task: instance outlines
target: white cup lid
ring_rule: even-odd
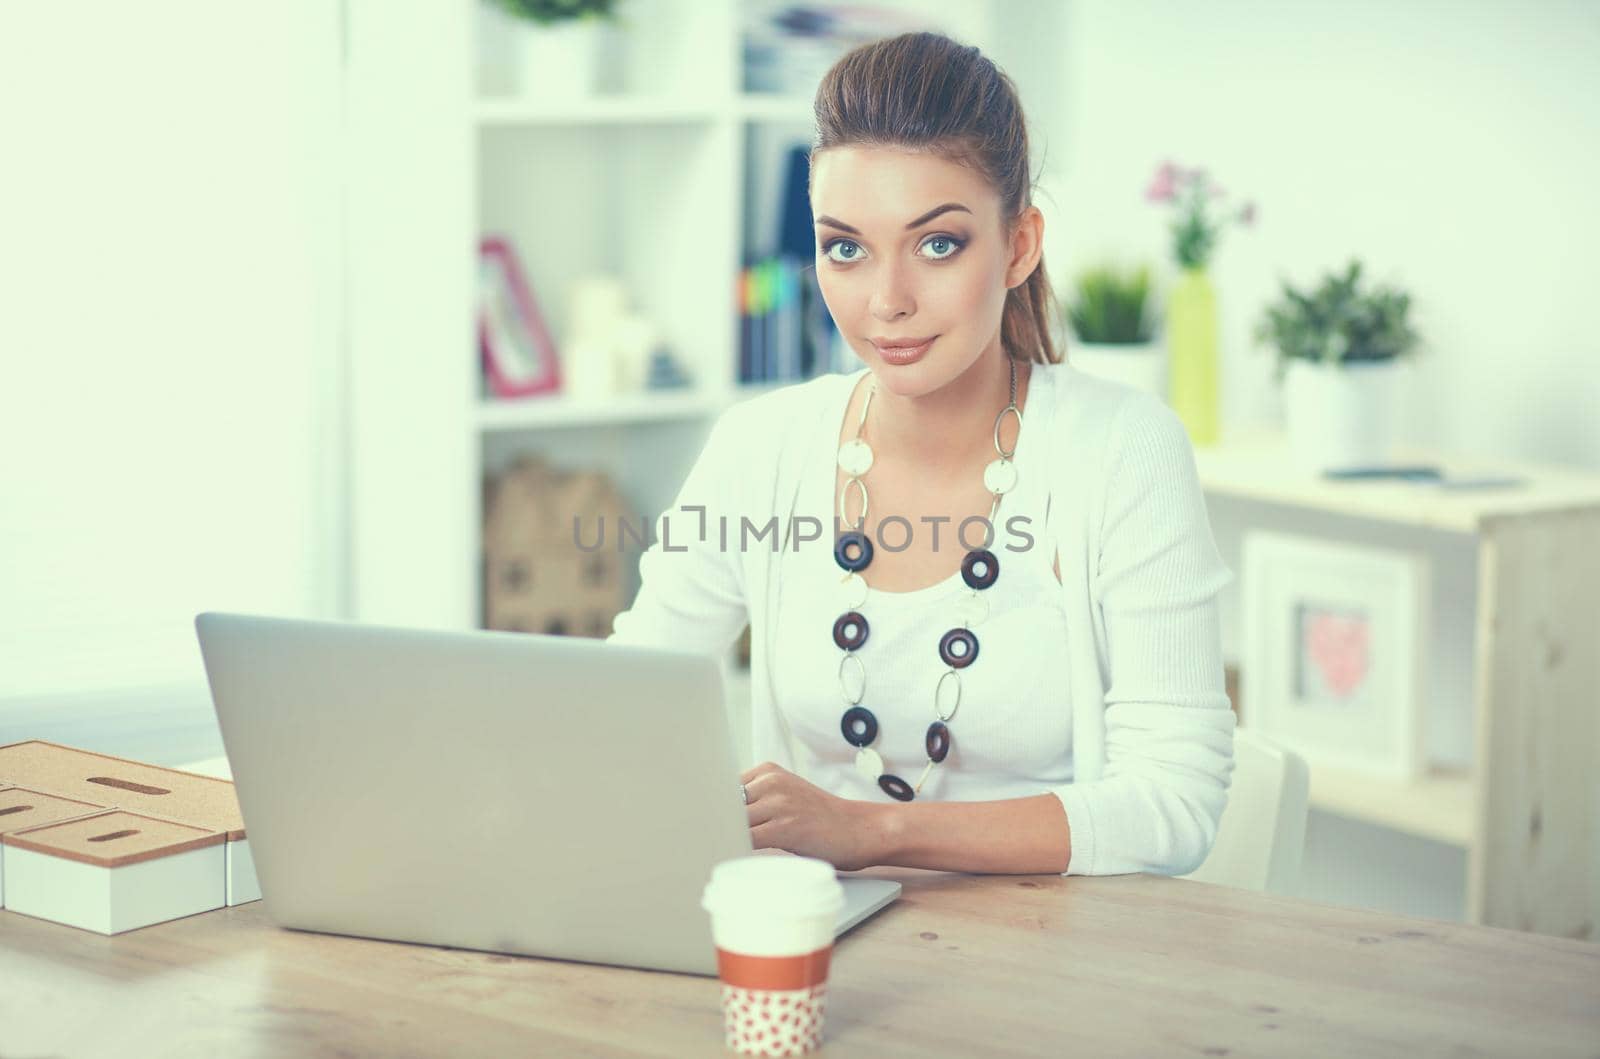
[[[702,897],[701,907],[712,914],[738,914],[754,913],[764,916],[794,918],[836,915],[844,903],[844,892],[831,863],[820,859],[786,855],[752,855],[720,862],[715,865]]]

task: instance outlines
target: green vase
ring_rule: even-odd
[[[1215,443],[1219,438],[1218,389],[1218,330],[1215,292],[1203,268],[1184,268],[1169,297],[1167,308],[1167,334],[1169,361],[1169,402],[1186,428],[1193,444],[1203,445]]]

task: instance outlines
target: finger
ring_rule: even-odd
[[[779,816],[782,807],[778,799],[770,797],[758,804],[753,800],[747,808],[747,821],[752,828],[773,820]]]
[[[774,822],[769,822],[757,827],[752,827],[751,832],[753,845],[755,849],[774,848],[781,848],[779,826]]]
[[[757,777],[778,768],[780,768],[770,761],[763,762],[745,771],[741,776],[741,783],[749,784],[753,778]]]
[[[773,794],[784,789],[789,774],[780,769],[760,773],[743,780],[748,805],[753,805],[764,796],[770,799]]]

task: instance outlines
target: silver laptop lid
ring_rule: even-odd
[[[519,633],[438,631],[205,612],[196,628],[267,911],[281,925],[311,930],[704,974],[716,972],[708,922],[697,902],[714,862],[752,852],[716,662],[707,656],[579,639]]]

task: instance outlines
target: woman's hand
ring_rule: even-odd
[[[769,760],[748,770],[740,776],[748,795],[747,815],[756,849],[774,848],[831,862],[837,870],[852,871],[880,863],[884,835],[879,804],[845,799],[828,793]]]

